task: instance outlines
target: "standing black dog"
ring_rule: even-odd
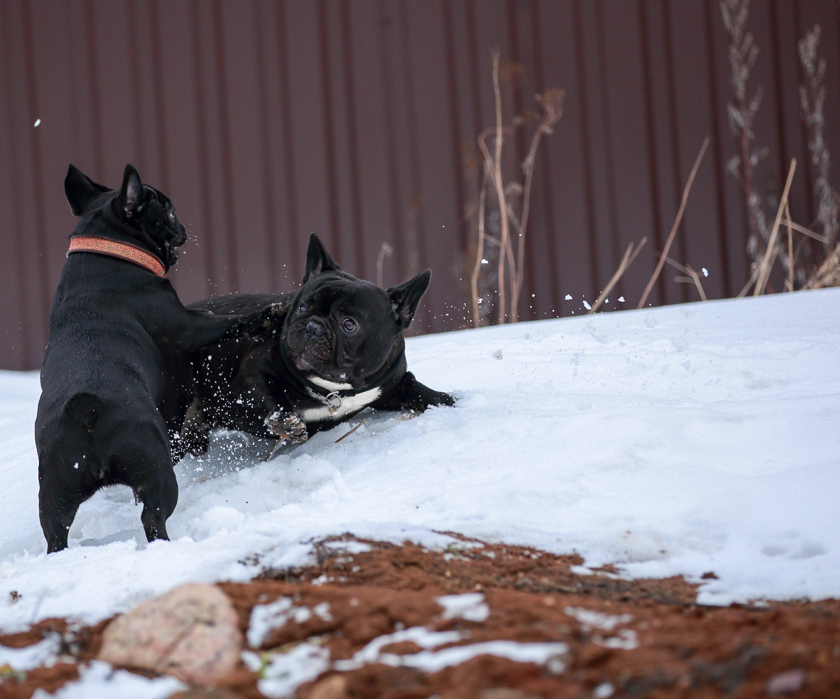
[[[429,270],[387,291],[342,271],[315,235],[310,236],[303,285],[299,291],[276,295],[229,295],[197,302],[189,307],[219,313],[249,313],[272,304],[275,332],[269,337],[225,341],[203,351],[196,367],[196,395],[189,409],[182,434],[187,448],[196,455],[206,452],[210,428],[221,427],[245,431],[262,437],[279,437],[292,442],[303,442],[313,432],[328,428],[369,406],[375,409],[422,411],[431,406],[455,404],[451,396],[424,386],[407,370],[403,331],[408,328],[432,276]]]
[[[68,532],[80,504],[103,486],[127,484],[144,507],[141,518],[148,541],[168,538],[165,523],[176,506],[178,494],[168,433],[180,428],[189,395],[177,406],[182,389],[171,382],[188,353],[255,325],[262,314],[247,319],[217,316],[185,309],[164,274],[177,260],[176,250],[187,238],[169,199],[157,189],[143,185],[135,168],[127,164],[120,192],[96,184],[71,164],[65,180],[65,192],[73,214],[82,217],[71,237],[70,248],[50,313],[50,335],[41,370],[42,391],[34,430],[39,460],[39,516],[50,553],[67,547]]]

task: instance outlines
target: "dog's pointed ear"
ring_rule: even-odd
[[[72,164],[70,164],[64,182],[65,194],[73,215],[77,216],[81,216],[84,212],[88,203],[96,196],[104,192],[112,191],[110,189],[93,181]]]
[[[431,270],[426,270],[409,280],[386,291],[391,302],[394,318],[403,329],[408,328],[412,321],[420,301],[427,289],[432,275]]]
[[[127,218],[132,218],[144,208],[146,201],[146,197],[144,187],[140,178],[139,174],[132,164],[127,164],[125,168],[123,181],[119,197],[119,202],[123,209]]]
[[[303,282],[304,284],[312,277],[327,271],[339,271],[341,269],[326,250],[319,238],[313,232],[310,236],[307,252],[305,271]]]

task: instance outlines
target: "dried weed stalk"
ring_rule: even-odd
[[[763,88],[760,84],[752,94],[748,94],[748,82],[759,53],[751,32],[746,31],[750,0],[721,0],[720,6],[724,26],[730,38],[729,52],[730,74],[730,83],[733,89],[735,101],[727,104],[730,129],[738,143],[738,153],[727,162],[726,168],[739,182],[743,195],[748,218],[749,233],[747,243],[747,251],[754,269],[763,257],[769,235],[767,221],[760,197],[755,188],[755,169],[768,154],[768,148],[757,148],[755,142],[754,121],[763,97]]]
[[[525,246],[530,213],[530,204],[536,155],[543,136],[550,135],[562,115],[563,90],[550,89],[536,96],[540,112],[527,154],[521,164],[522,180],[505,182],[503,168],[505,136],[513,133],[515,128],[528,123],[528,118],[517,117],[511,126],[504,126],[502,114],[502,92],[499,77],[499,53],[493,55],[493,77],[495,112],[495,125],[482,131],[477,140],[482,156],[482,174],[475,214],[477,218],[477,236],[470,279],[470,295],[473,323],[475,327],[481,326],[482,319],[490,320],[489,314],[483,310],[489,307],[491,293],[495,294],[497,301],[496,323],[516,322],[524,276]],[[495,262],[495,268],[490,275],[491,260]],[[491,291],[489,281],[495,281],[495,288]],[[488,222],[494,225],[495,230],[488,230]],[[493,138],[492,149],[488,144],[489,138]]]
[[[680,205],[670,232],[656,267],[651,277],[648,282],[636,308],[643,308],[652,289],[657,280],[668,257],[669,251],[681,223],[690,192],[692,186],[698,170],[710,142],[709,136],[704,141],[693,166],[682,194]]]

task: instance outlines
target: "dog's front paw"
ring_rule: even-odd
[[[308,437],[307,428],[305,423],[299,416],[292,412],[278,410],[268,416],[265,420],[265,424],[268,429],[280,439],[284,439],[292,443],[298,444],[307,441]]]

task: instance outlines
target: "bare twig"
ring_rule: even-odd
[[[688,198],[695,177],[710,141],[708,136],[704,142],[699,152],[689,176],[687,183],[683,191],[681,202],[673,225],[665,244],[658,263],[645,289],[637,307],[640,308],[644,307],[648,297],[664,265],[671,246],[681,223]]]
[[[821,243],[828,245],[828,239],[801,225],[789,219],[785,223],[794,231],[800,233]]]
[[[493,56],[493,79],[496,125],[492,177],[500,210],[501,242],[501,249],[498,264],[499,306],[499,323],[504,323],[507,310],[507,298],[505,272],[509,242],[509,226],[507,210],[507,205],[502,177],[502,151],[504,142],[502,116],[501,91],[499,81],[499,53],[497,49]]]
[[[480,327],[480,320],[478,282],[484,257],[485,241],[485,214],[487,179],[487,173],[485,168],[482,168],[483,176],[479,195],[478,216],[478,237],[474,265],[470,283],[473,320],[474,327]]]
[[[788,266],[788,273],[786,283],[786,291],[790,292],[794,291],[794,261],[793,238],[793,232],[789,201],[785,201],[785,218],[787,230],[788,256],[789,263]]]
[[[377,285],[380,287],[384,287],[384,273],[383,275],[384,260],[392,255],[393,251],[393,247],[386,242],[382,242],[376,263],[377,277]]]
[[[759,273],[753,293],[754,297],[763,294],[766,287],[776,254],[776,240],[784,209],[787,203],[790,188],[796,168],[796,159],[792,159],[787,179],[771,232],[769,237],[764,255],[758,268]]]
[[[361,427],[367,420],[367,418],[365,418],[356,425],[346,433],[335,441],[335,443],[339,443],[349,436]]]
[[[634,242],[628,246],[616,271],[606,286],[586,314],[592,314],[596,312],[623,275],[632,264],[639,252],[646,243],[647,239],[645,236],[634,249]]]
[[[675,281],[682,283],[693,283],[695,286],[699,294],[702,301],[708,301],[698,274],[690,265],[683,265],[676,261],[670,258],[666,258],[666,263],[674,267],[683,273],[684,277],[676,277]]]
[[[530,203],[535,160],[539,144],[543,135],[551,135],[553,127],[562,116],[562,104],[565,93],[562,89],[547,90],[543,95],[537,95],[537,99],[543,109],[540,123],[533,136],[528,153],[522,164],[522,168],[525,176],[522,199],[522,212],[520,221],[516,224],[518,239],[516,261],[516,275],[511,306],[518,317],[519,300],[524,279],[524,263],[525,257],[524,250],[526,233],[530,214]]]

